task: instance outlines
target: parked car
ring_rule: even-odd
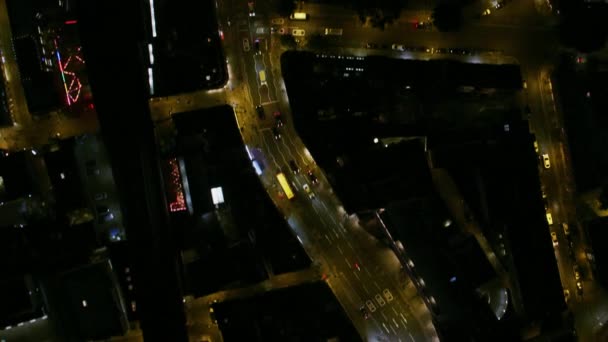
[[[392,44],[392,49],[395,50],[400,51],[404,51],[405,49],[403,45],[397,44]]]
[[[250,44],[249,39],[245,38],[243,40],[243,50],[246,52],[250,51]]]
[[[108,196],[106,192],[102,192],[100,193],[96,193],[94,197],[95,201],[101,201],[107,199]]]
[[[260,119],[264,119],[265,117],[265,112],[263,107],[259,105],[257,106],[256,107],[256,112],[258,116]]]
[[[98,218],[98,223],[101,224],[103,223],[112,221],[114,218],[114,214],[110,212],[106,213],[104,213],[99,215]]]

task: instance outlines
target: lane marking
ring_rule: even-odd
[[[364,283],[362,283],[362,285],[367,295],[370,295],[369,289],[366,287]]]
[[[392,320],[396,327],[397,328],[399,328],[399,325],[393,316]]]
[[[407,319],[404,317],[403,313],[398,314],[400,315],[402,319],[405,323],[406,325],[408,323]]]
[[[390,332],[385,323],[383,322],[382,321],[382,325],[386,331],[386,332],[390,334]]]
[[[337,248],[342,255],[344,255],[344,254],[341,248],[339,247],[341,246],[337,246]]]

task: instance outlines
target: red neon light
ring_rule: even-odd
[[[81,91],[82,85],[76,72],[67,69],[74,69],[78,68],[78,64],[72,67],[70,63],[73,57],[77,61],[72,64],[79,62],[84,65],[84,62],[79,55],[81,51],[81,47],[78,47],[73,55],[70,55],[66,61],[62,61],[57,40],[54,40],[55,47],[55,51],[57,58],[58,66],[60,70],[66,96],[66,101],[69,106],[78,101]]]
[[[68,20],[64,22],[66,23],[64,24],[69,25],[76,24],[77,22],[77,20]]]
[[[187,209],[183,192],[181,177],[177,160],[174,158],[168,161],[170,169],[170,175],[169,184],[171,188],[173,198],[173,202],[169,203],[169,208],[171,212],[183,211]]]

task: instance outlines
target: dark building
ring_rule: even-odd
[[[63,333],[67,340],[79,341],[104,339],[125,334],[128,328],[128,324],[124,300],[109,260],[105,259],[75,268],[51,278],[47,284],[55,305],[56,319],[62,327]]]
[[[137,306],[144,340],[174,341],[178,342],[187,340],[182,290],[179,278],[179,260],[173,234],[170,230],[166,201],[161,179],[160,163],[148,104],[149,90],[147,84],[146,63],[141,48],[144,41],[150,37],[145,21],[150,15],[147,1],[138,1],[123,3],[117,12],[115,3],[100,0],[76,2],[81,42],[97,111],[102,136],[109,155],[123,213],[123,221],[130,245],[129,256],[133,266],[133,281],[136,292]],[[116,101],[116,93],[129,95],[121,98],[119,106]],[[121,70],[121,81],[117,82],[114,70]],[[129,23],[129,25],[116,25],[116,23]],[[119,50],[121,58],[115,58]]]
[[[588,234],[590,239],[592,250],[585,251],[585,255],[591,262],[595,269],[598,282],[608,288],[608,249],[604,246],[608,240],[608,218],[604,217],[593,220],[588,223]]]

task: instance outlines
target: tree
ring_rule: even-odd
[[[280,40],[281,44],[285,47],[293,49],[297,47],[297,44],[293,35],[289,34],[285,34],[287,35],[281,35]]]
[[[587,4],[585,5],[574,5],[563,10],[559,27],[559,35],[563,44],[586,53],[602,49],[605,45],[608,34],[608,25],[605,19],[608,15],[607,7],[603,4]]]
[[[356,0],[352,2],[352,6],[358,14],[361,23],[366,23],[368,16],[373,27],[384,29],[385,24],[392,22],[400,16],[401,11],[405,5],[405,1],[401,0]]]
[[[309,37],[308,42],[308,47],[312,49],[324,49],[328,47],[329,45],[329,41],[328,43],[327,37],[319,34],[316,34]]]
[[[295,1],[291,0],[279,0],[279,4],[277,10],[277,11],[280,15],[284,17],[288,17],[290,15],[296,10]]]
[[[442,2],[436,6],[432,14],[432,18],[435,26],[442,32],[452,31],[456,31],[461,28],[462,22],[462,8],[459,4]]]

